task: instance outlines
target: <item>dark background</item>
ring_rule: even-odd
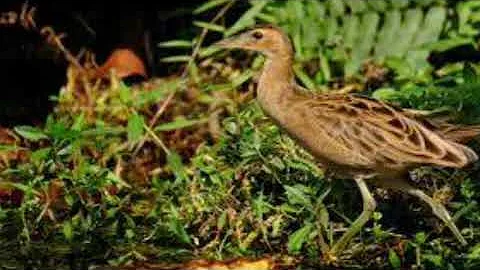
[[[51,25],[56,33],[65,32],[68,36],[64,40],[65,46],[75,54],[82,46],[95,51],[97,63],[102,63],[115,48],[130,48],[140,56],[146,65],[149,76],[165,76],[169,71],[167,66],[160,63],[159,59],[171,52],[158,48],[157,44],[162,41],[181,38],[191,39],[199,29],[192,27],[192,19],[209,20],[214,14],[206,14],[194,18],[191,12],[204,1],[115,1],[28,1],[29,6],[36,7],[35,21],[39,27]],[[37,124],[42,122],[52,106],[47,97],[56,94],[65,81],[65,73],[66,63],[62,56],[52,51],[38,32],[26,30],[18,25],[6,26],[0,24],[0,77],[1,83],[0,114],[0,126],[9,126],[23,124]],[[1,0],[0,5],[0,12],[14,11],[19,12],[25,1]],[[234,8],[238,11],[242,8],[242,2]]]

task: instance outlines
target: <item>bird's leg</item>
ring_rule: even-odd
[[[441,203],[437,202],[422,191],[413,187],[411,187],[406,191],[410,194],[419,198],[423,201],[427,203],[432,209],[434,214],[446,224],[458,240],[462,245],[467,245],[467,242],[461,234],[448,212],[445,208]]]
[[[359,188],[362,196],[363,202],[363,211],[357,219],[353,222],[349,228],[334,245],[329,252],[329,256],[333,257],[337,254],[341,253],[345,248],[350,241],[362,228],[365,224],[371,217],[376,207],[376,203],[365,182],[362,178],[358,177],[354,179]]]

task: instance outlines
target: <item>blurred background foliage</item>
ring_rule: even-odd
[[[263,56],[246,52],[218,50],[207,45],[212,41],[232,35],[259,24],[275,24],[290,34],[296,52],[294,69],[297,79],[311,91],[358,92],[427,114],[439,114],[453,122],[478,123],[480,110],[478,48],[480,5],[479,1],[405,0],[326,0],[250,1],[244,13],[235,18],[229,17],[229,9],[239,3],[232,0],[211,0],[203,2],[194,12],[197,35],[158,43],[159,50],[168,50],[173,54],[159,60],[172,66],[172,76],[152,80],[141,85],[127,86],[113,75],[107,83],[86,81],[71,67],[67,72],[68,82],[54,99],[57,105],[42,126],[20,126],[3,132],[0,138],[0,263],[7,268],[66,268],[85,269],[92,265],[129,265],[143,261],[180,262],[196,258],[218,259],[272,255],[280,262],[295,262],[297,269],[326,265],[322,255],[360,212],[361,200],[356,188],[348,181],[331,181],[307,152],[298,147],[264,116],[255,101],[255,82],[263,63]],[[375,196],[382,199],[373,219],[339,259],[339,268],[473,269],[480,266],[480,218],[478,172],[476,163],[470,170],[459,171],[422,167],[411,173],[414,182],[447,205],[470,245],[462,248],[424,206],[416,200],[376,189]],[[478,150],[478,141],[470,145]]]

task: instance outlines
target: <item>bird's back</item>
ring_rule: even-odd
[[[332,166],[351,171],[352,174],[361,173],[388,173],[407,170],[414,167],[426,164],[460,168],[478,159],[474,151],[467,147],[450,140],[430,129],[423,123],[404,114],[401,110],[379,101],[359,96],[339,94],[317,95],[305,94],[298,92],[287,97],[278,105],[283,107],[275,118],[286,131],[323,163],[327,166]]]

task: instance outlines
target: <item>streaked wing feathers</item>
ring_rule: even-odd
[[[313,116],[318,119],[322,119],[322,125],[325,131],[338,143],[350,150],[351,154],[358,156],[359,163],[371,166],[375,164],[390,167],[401,167],[416,164],[430,164],[451,167],[462,167],[479,158],[470,148],[445,139],[419,122],[402,114],[402,110],[390,106],[382,102],[362,97],[350,95],[324,95],[309,101],[308,105],[312,110]]]

